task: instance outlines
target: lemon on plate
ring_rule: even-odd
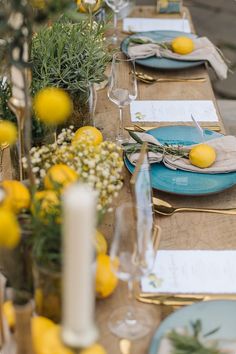
[[[187,37],[182,36],[174,38],[171,43],[172,51],[178,54],[185,55],[190,54],[194,49],[194,43],[192,39]]]
[[[102,254],[98,254],[97,259],[96,278],[95,283],[96,293],[98,298],[105,298],[112,294],[117,286],[118,284],[118,279],[116,275],[114,273],[115,270],[118,266],[118,261],[117,263],[114,259],[113,262],[108,255]]]
[[[16,180],[6,180],[2,182],[1,181],[0,187],[2,187],[5,193],[5,196],[2,204],[4,208],[8,208],[15,212],[16,213],[18,213],[24,209],[28,209],[30,206],[30,201],[31,199],[29,191],[25,185],[20,182]]]
[[[78,174],[70,167],[64,164],[56,164],[49,169],[44,179],[44,185],[45,189],[48,189],[63,188],[77,181],[78,177]]]
[[[214,148],[207,144],[199,144],[191,149],[189,155],[189,159],[192,165],[193,165],[200,168],[206,168],[212,166],[216,159],[216,152]]]
[[[88,142],[95,146],[96,146],[102,143],[103,141],[103,137],[101,132],[96,128],[92,126],[83,126],[76,131],[72,141],[73,146],[74,145],[81,140],[88,140]]]
[[[71,99],[67,92],[59,88],[52,87],[48,87],[39,91],[34,98],[34,102],[33,107],[37,118],[47,125],[54,125],[61,124],[67,120],[71,116],[73,109],[73,104]]]

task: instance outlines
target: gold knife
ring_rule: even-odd
[[[164,126],[141,126],[143,127],[135,125],[133,126],[127,126],[126,125],[125,130],[129,131],[133,131],[144,132],[150,130],[159,128]],[[208,129],[213,131],[217,131],[219,132],[221,131],[221,127],[218,125],[206,126],[208,125],[202,125],[200,126],[204,129]],[[183,125],[183,126],[187,126],[187,125]],[[193,126],[191,125],[189,125],[189,126]]]

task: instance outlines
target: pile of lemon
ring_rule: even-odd
[[[62,342],[61,337],[61,327],[53,322],[49,319],[41,316],[36,316],[31,319],[31,324],[32,342],[35,354],[74,354],[74,351],[65,346]],[[3,306],[3,315],[12,331],[14,332],[15,324],[16,321],[14,307],[11,301],[6,301]],[[96,343],[88,348],[83,349],[80,353],[85,354],[106,354],[105,349],[100,344]]]

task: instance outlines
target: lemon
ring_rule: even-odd
[[[76,131],[72,141],[73,146],[74,145],[80,140],[85,140],[87,139],[89,143],[90,142],[95,146],[100,144],[103,140],[103,137],[101,132],[96,128],[92,126],[85,126],[80,128]]]
[[[199,144],[191,149],[189,155],[189,159],[192,165],[202,168],[206,168],[211,166],[215,161],[216,159],[216,153],[213,147],[210,146],[206,144]]]
[[[194,49],[194,43],[192,39],[187,37],[175,37],[177,38],[173,39],[171,44],[173,52],[184,55],[191,53]]]
[[[91,6],[92,13],[93,12],[95,12],[100,8],[101,4],[101,0],[94,0],[94,4],[89,5],[89,4],[90,3],[86,4],[86,0],[82,1],[84,0],[78,0],[76,1],[77,5],[77,8],[79,12],[83,12],[84,13],[89,12],[89,6]]]
[[[30,206],[30,199],[31,199],[29,191],[25,186],[25,185],[20,182],[16,180],[4,180],[0,185],[4,190],[6,194],[4,199],[3,202],[3,207],[9,208],[13,210],[14,212],[18,213],[23,209],[28,209]]]
[[[0,145],[12,145],[16,142],[17,138],[17,130],[16,126],[12,122],[6,121],[0,121]]]
[[[101,232],[97,231],[96,230],[95,243],[96,252],[99,254],[106,254],[107,252],[107,242],[105,238]]]
[[[14,307],[12,301],[7,301],[5,302],[4,303],[2,309],[3,310],[3,314],[5,318],[10,329],[14,329],[16,320],[15,317],[15,312]]]
[[[42,339],[44,336],[50,329],[55,327],[56,326],[55,323],[50,320],[46,318],[41,316],[36,316],[38,317],[33,317],[31,320],[31,324],[32,338],[35,354],[39,354],[42,353]]]
[[[73,169],[68,166],[64,164],[56,164],[49,169],[44,179],[44,183],[45,189],[53,189],[59,187],[65,187],[73,183],[78,179],[78,175],[77,174]]]
[[[42,217],[42,218],[51,212],[56,208],[58,207],[60,202],[58,196],[56,192],[52,190],[42,190],[44,191],[39,191],[34,194],[34,205],[35,203],[37,207],[37,211],[40,217]],[[32,209],[32,211],[35,212],[35,207],[33,204]]]
[[[81,354],[105,354],[107,353],[104,347],[101,345],[97,343],[96,343],[91,346],[87,348],[81,350],[80,353]]]
[[[35,113],[39,120],[40,120],[47,125],[55,125],[60,124],[67,120],[71,116],[73,109],[73,104],[68,94],[64,90],[57,88],[50,87],[43,89],[37,93],[34,99],[34,109]]]
[[[61,338],[60,331],[61,333],[61,327],[58,325],[54,325],[45,332],[41,339],[41,341],[40,350],[36,351],[36,354],[73,354],[74,352],[68,348],[62,343]]]
[[[17,219],[14,213],[13,212],[6,209],[0,209],[0,246],[6,247],[11,249],[16,247],[20,241],[21,235],[20,227],[18,223]]]
[[[117,286],[118,282],[118,279],[112,270],[118,266],[115,261],[111,261],[110,257],[108,255],[102,254],[98,254],[97,259],[96,277],[95,284],[96,291],[97,297],[101,298],[105,298],[112,294]]]
[[[46,8],[46,5],[45,0],[31,0],[31,3],[32,7],[36,8],[37,9],[42,9]]]

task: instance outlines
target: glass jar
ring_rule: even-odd
[[[45,268],[34,263],[33,267],[34,289],[34,296],[36,311],[38,315],[46,317],[57,323],[61,322],[61,311],[62,301],[61,297],[62,291],[62,279],[61,272],[54,271],[50,269]]]

